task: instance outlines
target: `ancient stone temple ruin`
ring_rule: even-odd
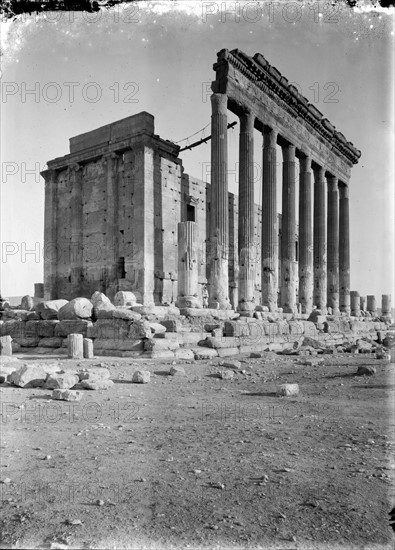
[[[260,54],[250,57],[237,50],[221,50],[214,66],[216,78],[212,84],[211,185],[184,173],[178,146],[155,135],[153,115],[143,112],[70,139],[70,154],[48,162],[48,169],[42,173],[45,180],[45,237],[44,292],[45,299],[90,296],[96,289],[113,297],[118,290],[132,291],[143,305],[175,304],[181,307],[236,309],[246,315],[263,307],[273,311],[309,314],[315,305],[323,313],[351,312],[350,291],[349,187],[352,165],[358,162],[361,153]],[[238,195],[228,192],[227,110],[237,115],[240,122]],[[262,134],[262,205],[257,205],[254,196],[254,129]],[[277,145],[282,149],[282,206],[280,239],[276,179]],[[299,197],[296,197],[296,176],[299,172]],[[297,229],[296,207],[300,210]]]

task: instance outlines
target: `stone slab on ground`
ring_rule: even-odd
[[[371,376],[376,374],[376,369],[374,366],[362,365],[363,366],[359,366],[357,370],[356,375],[360,376],[367,375],[367,376]]]
[[[12,356],[12,340],[11,336],[7,335],[8,336],[1,336],[0,339],[0,356]]]
[[[87,380],[104,380],[110,378],[110,372],[107,368],[103,367],[91,367],[88,369],[82,369],[78,371],[79,381]]]
[[[198,347],[194,347],[190,349],[194,352],[194,356],[196,360],[200,360],[211,359],[215,357],[218,357],[218,353],[216,349],[212,348]]]
[[[79,382],[79,376],[75,374],[67,372],[61,373],[55,373],[48,375],[48,376],[45,382],[45,388],[52,389],[70,389]]]
[[[113,380],[107,379],[84,379],[86,380],[82,380],[79,384],[83,389],[92,390],[106,390],[111,388],[114,384]]]
[[[94,349],[95,353],[99,351],[108,350],[112,349],[122,351],[139,351],[144,349],[144,339],[112,339],[96,338],[94,341]]]
[[[8,380],[10,384],[23,388],[42,387],[45,382],[47,377],[47,373],[42,366],[34,365],[24,365],[9,376]]]
[[[79,401],[81,400],[83,396],[83,392],[75,390],[63,389],[54,389],[52,393],[52,399],[56,400],[73,401]]]
[[[169,371],[169,375],[174,376],[186,376],[186,373],[184,368],[180,366],[173,365],[170,369]]]

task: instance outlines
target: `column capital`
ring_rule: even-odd
[[[255,116],[252,111],[253,110],[251,110],[247,108],[239,115],[240,123],[240,132],[247,133],[245,132],[252,133],[254,129],[254,127]]]
[[[345,198],[349,198],[349,189],[348,185],[339,185],[339,194],[341,199]]]
[[[264,147],[268,147],[275,148],[275,147],[277,143],[277,138],[278,134],[277,130],[269,128],[265,128],[264,133],[264,142],[263,140]]]
[[[325,176],[325,171],[324,167],[317,165],[316,165],[313,169],[316,180],[324,180]]]
[[[81,165],[78,163],[74,163],[70,165],[68,167],[70,171],[74,171],[77,172],[82,169],[82,165]]]
[[[282,149],[283,157],[284,162],[294,162],[295,160],[295,153],[296,149],[295,145],[291,144],[292,143],[287,143],[286,145],[282,145]]]
[[[328,191],[330,192],[334,192],[338,190],[338,179],[336,176],[332,175],[328,175],[327,178]]]
[[[226,94],[223,94],[215,93],[211,95],[211,101],[212,109],[213,113],[216,113],[227,114],[227,102],[228,98]]]
[[[300,172],[309,172],[311,171],[311,167],[312,159],[311,157],[308,153],[304,153],[304,156],[300,158]]]

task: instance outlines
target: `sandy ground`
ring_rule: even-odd
[[[80,403],[53,402],[47,389],[21,389],[1,384],[2,416],[1,460],[2,548],[266,548],[281,549],[392,548],[394,539],[387,514],[395,502],[393,484],[395,469],[393,434],[394,365],[374,359],[373,355],[326,355],[324,365],[309,367],[295,363],[299,358],[266,353],[261,359],[231,358],[242,360],[245,373],[237,372],[232,380],[220,380],[214,376],[221,361],[176,361],[186,369],[187,376],[168,376],[172,361],[105,358],[79,362],[51,357],[18,356],[31,363],[60,362],[63,368],[101,364],[109,368],[115,385],[108,391],[85,391]],[[297,382],[301,391],[297,398],[278,398],[275,393],[279,384]],[[148,385],[131,384],[132,372],[141,368],[151,371],[151,381]],[[373,364],[378,370],[376,376],[354,376],[358,364]]]

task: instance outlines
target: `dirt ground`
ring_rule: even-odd
[[[365,549],[392,548],[394,539],[388,514],[394,502],[394,365],[375,359],[373,355],[326,355],[324,366],[302,366],[296,362],[302,358],[267,353],[261,358],[234,357],[245,362],[231,381],[214,377],[221,360],[176,362],[186,370],[187,376],[168,376],[172,361],[105,358],[79,362],[51,357],[17,356],[30,363],[58,362],[65,368],[100,364],[109,368],[115,385],[108,391],[85,391],[80,403],[52,401],[48,389],[19,389],[2,383],[0,393],[2,403],[1,482],[2,508],[2,548],[68,548],[165,549],[176,548]],[[284,382],[300,384],[300,396],[292,398],[276,397],[276,387]],[[131,384],[132,373],[139,368],[152,372],[149,385]],[[373,364],[378,369],[375,376],[354,376],[358,364]]]

